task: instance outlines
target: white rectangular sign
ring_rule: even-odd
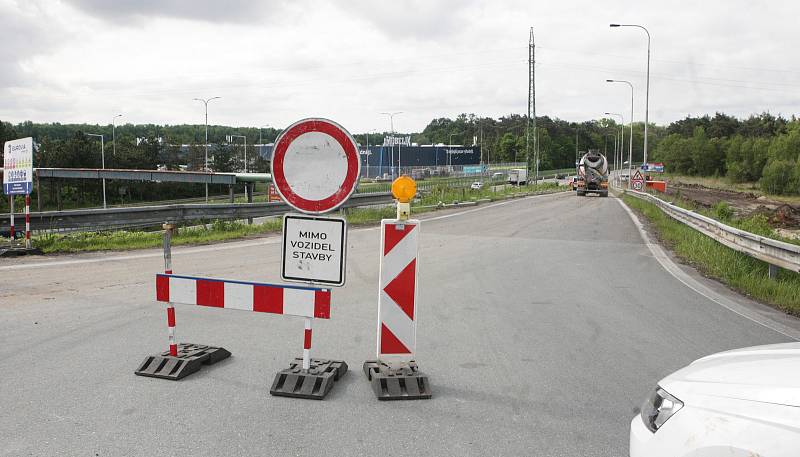
[[[281,278],[286,281],[313,283],[323,284],[333,286],[343,286],[345,281],[346,235],[346,220],[339,218],[329,218],[306,215],[286,214],[283,221],[283,240]]]
[[[5,142],[3,152],[3,183],[4,193],[8,195],[17,194],[31,194],[33,186],[33,139],[30,137]]]

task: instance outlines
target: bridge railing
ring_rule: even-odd
[[[190,221],[227,220],[241,220],[262,217],[279,216],[291,210],[284,202],[261,203],[178,204],[100,209],[89,209],[37,212],[31,213],[31,231],[96,231],[154,226],[158,226],[164,223],[183,224]],[[341,206],[346,208],[390,204],[393,200],[389,192],[354,195]],[[9,227],[9,214],[1,214],[0,219],[0,227]]]

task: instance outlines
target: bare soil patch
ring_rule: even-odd
[[[710,209],[721,201],[725,202],[731,207],[738,218],[746,218],[760,214],[766,216],[773,227],[790,232],[800,229],[800,207],[794,206],[778,200],[748,192],[744,192],[711,188],[696,184],[669,183],[666,194],[673,198],[691,201],[701,207]]]

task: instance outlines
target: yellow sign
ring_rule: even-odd
[[[416,194],[416,184],[414,180],[408,176],[403,175],[399,177],[392,183],[391,190],[394,197],[401,203],[409,203]]]

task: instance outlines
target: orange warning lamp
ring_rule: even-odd
[[[404,175],[399,177],[392,183],[391,190],[393,196],[401,203],[409,203],[416,194],[416,182],[409,176]]]

